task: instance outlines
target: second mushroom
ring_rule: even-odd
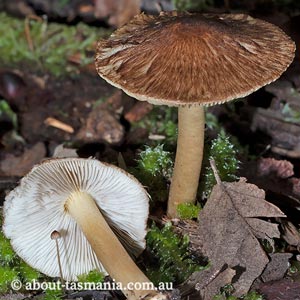
[[[67,158],[65,159],[52,159],[33,168],[31,172],[22,179],[20,185],[8,194],[4,206],[4,219],[3,232],[9,238],[16,253],[31,266],[50,276],[55,277],[62,275],[65,280],[76,280],[78,275],[87,273],[94,269],[106,272],[119,284],[123,286],[123,292],[130,300],[149,299],[154,295],[158,299],[164,299],[163,295],[154,290],[154,286],[135,264],[125,249],[123,245],[132,253],[138,254],[145,246],[146,223],[148,216],[148,195],[136,179],[120,169],[111,165],[104,164],[94,159]],[[56,231],[61,238],[57,240],[57,246],[60,250],[61,271],[56,261],[56,250],[50,238]],[[140,287],[144,284],[147,288],[134,288],[137,282]]]

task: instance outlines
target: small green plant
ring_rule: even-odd
[[[160,230],[154,223],[151,227],[146,238],[147,246],[154,257],[155,257],[157,264],[155,268],[152,263],[147,269],[147,273],[151,280],[156,284],[160,282],[166,282],[181,283],[190,276],[193,272],[204,269],[194,261],[191,258],[188,248],[189,241],[188,236],[181,237],[173,232],[171,223],[166,223],[164,227]]]
[[[218,137],[212,141],[211,146],[208,157],[215,160],[216,166],[220,177],[222,181],[233,181],[237,179],[236,173],[239,167],[239,161],[236,156],[237,156],[237,152],[234,146],[231,142],[229,138],[222,129]],[[213,172],[210,166],[207,166],[202,185],[202,196],[206,199],[210,194],[212,189],[216,182]]]
[[[192,203],[182,203],[177,206],[177,212],[180,219],[197,219],[200,211],[201,210],[201,206],[199,204],[195,205]]]

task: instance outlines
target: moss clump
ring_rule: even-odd
[[[57,286],[56,288],[47,289],[45,290],[45,294],[43,299],[46,300],[61,300],[63,299],[63,295],[64,295],[62,290],[61,288]]]
[[[237,156],[237,152],[233,144],[225,133],[222,130],[218,137],[212,141],[211,146],[208,157],[215,160],[216,166],[220,177],[222,181],[226,181],[230,182],[237,179],[236,173],[239,167],[239,161],[236,156]],[[213,187],[216,183],[216,181],[211,167],[206,167],[206,171],[204,177],[203,183],[201,185],[203,192],[203,197],[206,198],[209,196]]]
[[[32,280],[37,280],[41,275],[38,271],[34,269],[23,261],[20,261],[19,265],[17,267],[18,272],[19,270],[19,274],[21,278],[23,283],[34,281]]]
[[[0,263],[2,266],[6,266],[11,265],[17,260],[16,255],[11,246],[10,242],[4,235],[2,231],[0,233]]]
[[[69,26],[53,23],[48,24],[46,20],[40,22],[34,20],[30,21],[30,33],[34,48],[33,50],[30,50],[24,31],[24,20],[22,20],[8,16],[4,13],[0,13],[1,24],[0,31],[1,40],[0,41],[0,55],[4,67],[15,67],[16,64],[21,63],[29,70],[36,71],[49,72],[54,75],[58,76],[73,72],[78,69],[67,62],[68,57],[75,54],[80,54],[81,66],[93,61],[93,56],[87,52],[93,52],[93,43],[101,37],[106,36],[111,32],[107,30],[90,27],[82,23],[75,26]]]
[[[172,160],[171,159],[170,152],[166,151],[163,150],[164,145],[157,145],[156,147],[152,147],[146,146],[144,151],[140,152],[140,157],[138,161],[138,166],[139,170],[140,170],[151,175],[152,176],[169,176],[171,172],[173,164]]]
[[[155,268],[152,263],[147,269],[147,273],[150,278],[156,285],[160,282],[172,282],[176,284],[182,282],[190,276],[194,272],[202,269],[202,267],[192,260],[188,248],[189,241],[188,236],[181,237],[173,232],[171,223],[167,223],[161,230],[154,223],[146,236],[147,246],[154,257],[157,264]]]
[[[179,218],[184,219],[197,219],[201,208],[199,204],[195,205],[192,203],[182,203],[177,206],[177,211]]]
[[[156,146],[146,146],[144,150],[140,153],[139,158],[137,161],[137,168],[130,171],[138,178],[138,179],[143,185],[147,186],[150,194],[155,201],[163,201],[167,199],[167,182],[171,175],[173,163],[171,157],[171,153],[163,149],[165,145],[158,145]]]
[[[78,277],[78,281],[81,282],[88,282],[93,283],[103,282],[105,277],[105,275],[97,270],[92,270],[87,274],[83,274],[79,276]]]
[[[18,272],[14,269],[13,269],[8,266],[1,266],[0,264],[0,293],[4,293],[8,292],[11,288],[11,286],[10,286],[12,281],[19,279],[18,274]]]

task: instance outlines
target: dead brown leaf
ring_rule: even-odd
[[[191,242],[198,244],[201,251],[210,261],[210,269],[205,272],[197,272],[192,275],[187,282],[188,285],[194,286],[200,283],[207,282],[207,278],[213,279],[200,289],[200,292],[204,294],[204,300],[211,300],[210,295],[206,296],[206,290],[216,290],[217,281],[215,283],[213,274],[217,272],[221,273],[225,265],[234,270],[236,274],[233,279],[232,283],[235,289],[234,296],[240,296],[248,292],[254,280],[260,276],[269,261],[268,256],[262,248],[257,238],[269,239],[280,236],[278,225],[257,218],[286,217],[279,208],[265,200],[265,192],[254,185],[247,183],[245,178],[241,178],[239,182],[229,183],[225,182],[215,186],[208,201],[199,215],[198,236],[198,240],[194,238]]]

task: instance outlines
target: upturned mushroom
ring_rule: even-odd
[[[174,12],[163,12],[158,16],[154,16],[142,14],[138,15],[130,22],[116,31],[106,40],[99,41],[95,58],[97,71],[102,78],[138,100],[145,101],[159,105],[178,106],[178,139],[176,156],[168,203],[168,216],[173,217],[177,216],[176,208],[179,203],[195,201],[201,168],[203,153],[205,118],[204,113],[204,106],[218,104],[245,96],[274,81],[285,71],[294,58],[295,44],[281,29],[267,22],[242,14],[198,14],[172,11]]]
[[[83,274],[95,269],[108,273],[117,282],[123,286],[123,292],[128,299],[147,299],[155,296],[159,299],[164,299],[163,295],[154,290],[154,286],[135,264],[117,237],[118,236],[126,248],[131,250],[131,253],[139,253],[145,246],[146,223],[148,215],[148,196],[141,184],[133,177],[115,166],[105,164],[93,159],[65,158],[67,159],[52,159],[34,167],[21,181],[20,185],[9,193],[4,204],[4,219],[3,232],[9,238],[16,253],[30,265],[45,274],[54,277],[62,275],[65,280],[76,280],[78,275]],[[54,232],[59,232],[60,238],[56,240],[56,248],[50,238]],[[58,247],[62,272],[56,260],[56,251]],[[142,289],[135,288],[134,283],[146,284],[146,288]],[[134,285],[128,289],[128,284]]]

